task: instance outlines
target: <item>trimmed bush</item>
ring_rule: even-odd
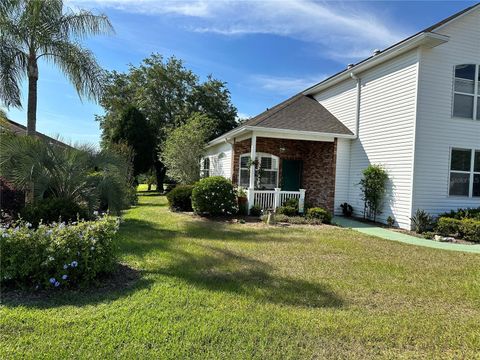
[[[296,208],[292,206],[282,206],[277,208],[276,213],[288,216],[294,216],[298,215],[298,208]]]
[[[46,198],[27,205],[25,208],[21,210],[20,215],[22,219],[30,223],[36,228],[41,222],[46,224],[54,222],[64,222],[68,223],[82,219],[86,220],[90,219],[87,209],[82,207],[75,202],[71,200],[63,198]]]
[[[237,213],[238,210],[236,193],[231,182],[225,178],[220,176],[215,176],[211,177],[205,178],[195,184],[192,194],[192,206],[195,212],[202,215],[214,216],[221,215],[231,215]]]
[[[331,223],[332,217],[330,213],[326,210],[322,208],[318,207],[314,207],[307,210],[306,218],[311,219],[315,219],[319,220],[323,223],[327,224]]]
[[[250,208],[250,216],[257,216],[255,217],[261,216],[263,212],[260,206],[256,205],[255,205]]]
[[[466,208],[464,209],[460,208],[455,211],[456,210],[451,210],[450,212],[446,213],[440,215],[440,217],[452,218],[460,220],[465,219],[473,219],[480,220],[480,207],[478,208]]]
[[[475,242],[480,242],[480,220],[470,219],[467,218],[460,221],[460,233],[462,236],[464,240]]]
[[[460,229],[461,221],[453,218],[444,217],[440,217],[437,222],[436,228],[436,232],[444,236],[458,236],[460,233]]]
[[[0,248],[2,255],[2,271],[0,275],[0,283],[21,287],[50,288],[58,288],[83,286],[95,281],[98,275],[112,271],[116,262],[114,236],[118,229],[119,220],[111,217],[103,217],[98,220],[71,224],[60,223],[48,225],[40,225],[37,229],[31,228],[27,222],[20,222],[8,228],[0,228]]]
[[[0,177],[0,206],[1,210],[5,212],[13,215],[19,211],[24,205],[25,199],[25,195],[23,191],[16,190],[11,183],[7,181],[2,177]]]
[[[181,185],[177,186],[167,194],[167,201],[168,199],[170,209],[174,211],[192,211],[192,192],[194,187],[191,185]]]

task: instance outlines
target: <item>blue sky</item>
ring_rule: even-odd
[[[69,0],[66,6],[90,9],[108,15],[116,31],[116,35],[91,39],[85,43],[96,55],[101,65],[108,70],[126,70],[129,63],[137,64],[155,51],[167,57],[173,55],[185,61],[185,65],[204,79],[209,73],[228,83],[233,102],[242,117],[253,116],[303,89],[344,68],[349,63],[358,61],[369,55],[375,49],[382,49],[475,3],[475,1],[415,1],[331,2],[307,0],[248,1],[192,0],[178,1],[118,0]],[[42,63],[40,67],[37,130],[50,135],[60,135],[63,139],[74,142],[99,144],[100,132],[94,114],[103,114],[100,106],[86,101],[82,102],[66,79],[54,68]],[[10,119],[26,124],[26,108],[8,110]]]

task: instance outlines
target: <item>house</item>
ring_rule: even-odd
[[[248,189],[250,206],[254,204],[270,207],[289,197],[300,197],[310,204],[324,207],[337,214],[341,214],[340,204],[346,202],[352,205],[356,216],[362,216],[364,207],[359,185],[363,170],[370,164],[382,164],[389,173],[388,191],[379,220],[384,221],[391,215],[401,228],[410,228],[412,216],[418,208],[435,215],[459,207],[480,207],[480,3],[462,11],[356,64],[350,64],[347,68],[268,110],[209,143],[203,165],[204,174],[221,175]]]
[[[26,135],[27,128],[23,125],[9,119],[3,119],[3,117],[0,121],[0,130],[5,129],[12,132],[17,135]],[[64,147],[69,147],[71,146],[59,140],[43,134],[36,131],[36,136],[41,139],[51,144],[55,144]]]

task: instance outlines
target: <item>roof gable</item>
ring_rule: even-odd
[[[311,97],[300,94],[298,94],[274,107],[247,121],[243,126],[249,126],[290,130],[349,135],[354,134],[332,114],[322,105]]]

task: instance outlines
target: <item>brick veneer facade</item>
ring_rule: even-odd
[[[306,202],[314,206],[319,206],[327,209],[333,213],[334,207],[334,201],[336,162],[336,145],[337,141],[331,142],[324,142],[266,138],[257,138],[256,143],[256,151],[271,154],[279,157],[279,183],[281,188],[282,180],[282,160],[302,160],[303,164],[302,183],[301,187],[306,189]],[[239,159],[241,154],[250,153],[251,139],[240,141],[233,144],[233,162],[232,181],[236,184],[238,183],[239,167]]]

